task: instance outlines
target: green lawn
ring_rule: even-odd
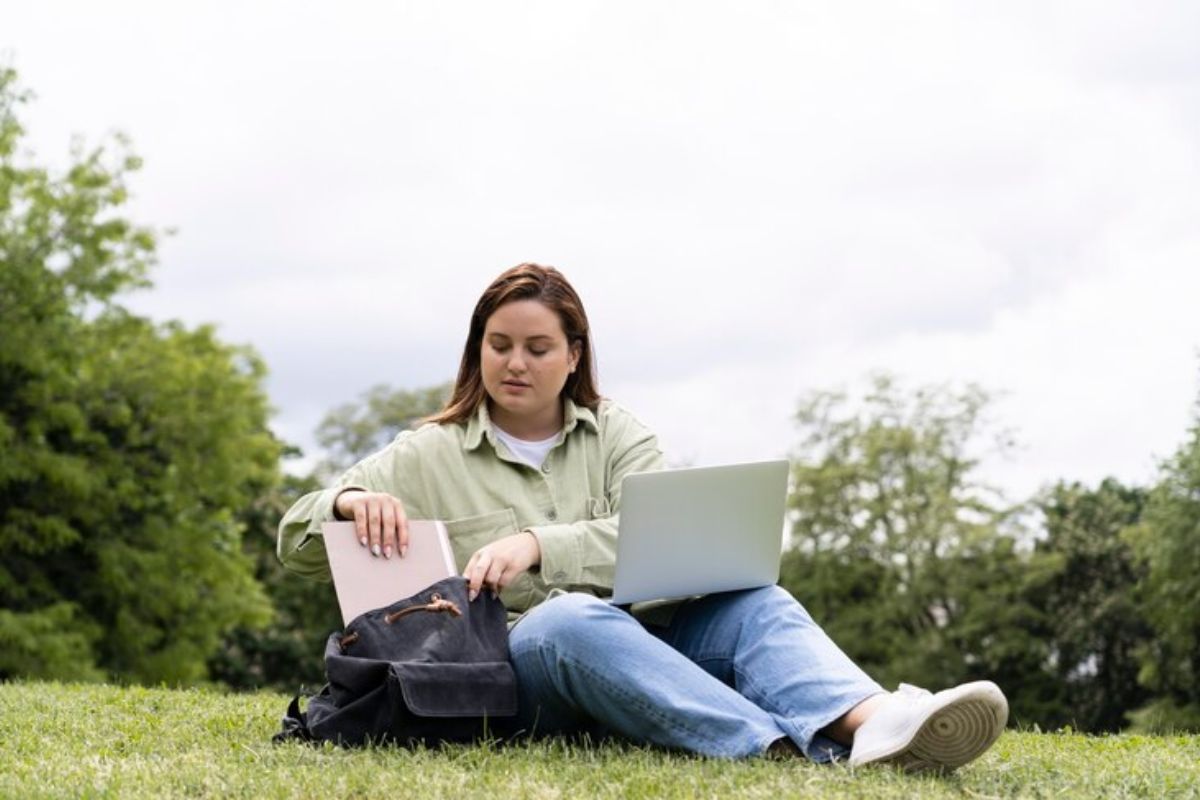
[[[274,694],[237,695],[214,692],[37,683],[0,684],[0,796],[18,798],[57,797],[382,797],[438,800],[540,798],[740,797],[757,798],[814,797],[1200,797],[1200,737],[1086,736],[1008,732],[984,758],[948,777],[902,775],[889,769],[813,765],[803,761],[714,761],[618,745],[584,747],[555,742],[507,747],[454,747],[439,751],[409,751],[391,748],[357,751],[269,743],[288,698]]]

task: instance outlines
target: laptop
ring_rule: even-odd
[[[622,483],[616,559],[612,603],[619,605],[651,600],[661,600],[767,586],[778,582],[783,541],[789,467],[787,459],[752,463],[627,474]]]

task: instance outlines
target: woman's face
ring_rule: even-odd
[[[481,371],[485,389],[493,404],[492,414],[497,424],[518,436],[535,428],[543,433],[560,423],[561,403],[560,394],[570,374],[576,370],[580,354],[580,345],[569,346],[558,315],[538,300],[519,300],[502,305],[487,319],[481,346]]]

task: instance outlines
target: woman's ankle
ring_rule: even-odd
[[[880,703],[887,697],[887,693],[876,693],[866,698],[820,731],[824,735],[843,745],[849,746],[853,744],[854,735],[857,730],[874,712]]]

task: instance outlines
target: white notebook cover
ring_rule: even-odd
[[[396,552],[389,558],[373,556],[368,548],[359,543],[353,522],[328,522],[323,525],[325,545],[344,624],[365,612],[389,605],[396,601],[410,596],[445,578],[457,574],[446,528],[441,521],[409,520],[409,549],[402,559]]]

